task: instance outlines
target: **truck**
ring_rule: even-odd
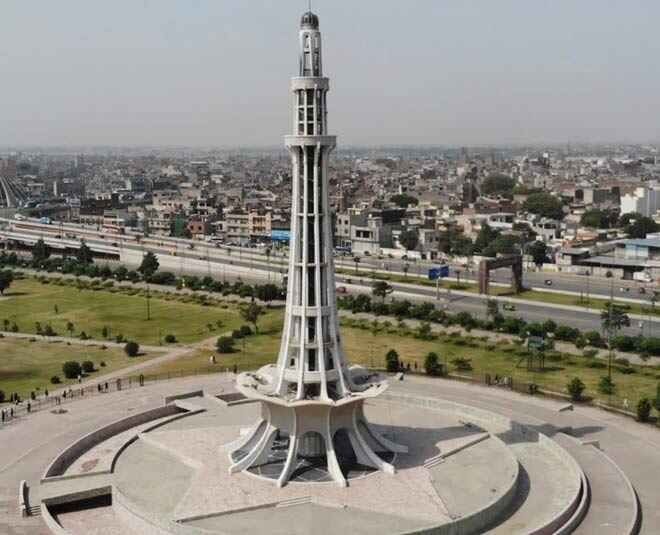
[[[633,280],[637,281],[638,282],[649,283],[653,282],[653,279],[649,273],[645,271],[638,271],[633,274]]]

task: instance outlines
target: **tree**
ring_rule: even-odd
[[[620,227],[625,227],[629,225],[633,221],[643,217],[643,215],[637,212],[627,212],[629,213],[622,214],[619,219],[618,223]]]
[[[581,224],[587,227],[599,229],[605,228],[609,228],[616,225],[618,218],[615,212],[596,209],[586,210],[581,217]]]
[[[474,248],[476,252],[481,252],[485,251],[492,242],[498,237],[499,233],[498,231],[493,229],[487,224],[483,223],[477,236],[474,243]]]
[[[82,373],[82,368],[79,362],[75,361],[68,361],[63,364],[62,369],[64,376],[68,379],[75,379],[79,377]]]
[[[234,352],[234,338],[224,336],[217,339],[216,346],[218,353],[223,353],[225,354]]]
[[[547,262],[547,253],[548,249],[545,243],[537,240],[530,244],[527,248],[527,253],[531,256],[533,261],[536,266],[540,269],[543,264]]]
[[[624,228],[624,230],[629,237],[635,239],[645,239],[647,234],[657,232],[660,230],[660,226],[652,218],[641,216],[636,219],[630,221]]]
[[[511,234],[500,234],[483,250],[484,256],[495,256],[499,254],[504,255],[510,255],[516,253],[519,249],[519,237]]]
[[[71,321],[67,321],[66,325],[66,329],[69,333],[70,336],[73,336],[74,329],[74,325]]]
[[[650,417],[652,406],[651,401],[647,398],[643,398],[639,400],[637,407],[637,417],[638,421],[643,422],[647,422]]]
[[[14,279],[13,272],[9,270],[0,271],[0,295],[4,295],[4,291],[8,289],[11,285]]]
[[[383,303],[386,297],[393,292],[392,286],[385,281],[375,281],[372,287],[372,294],[376,297],[380,297]]]
[[[88,360],[83,362],[82,363],[81,367],[83,372],[88,373],[86,374],[92,373],[95,371],[95,367],[93,362]]]
[[[140,347],[138,343],[133,341],[130,341],[125,344],[124,349],[125,353],[130,357],[136,357],[139,353]]]
[[[391,197],[389,201],[401,208],[406,208],[410,205],[417,206],[419,202],[417,198],[406,194],[398,194]]]
[[[434,352],[430,352],[425,356],[424,366],[426,374],[432,376],[441,376],[443,371],[442,366],[440,362],[439,356]]]
[[[248,322],[254,324],[255,332],[258,333],[258,321],[260,317],[264,314],[264,309],[259,305],[255,302],[251,302],[249,305],[242,307],[240,312],[243,319]]]
[[[582,399],[583,393],[586,387],[584,383],[582,382],[580,378],[576,377],[569,382],[567,386],[567,390],[570,396],[573,401],[581,401]]]
[[[93,263],[93,255],[91,250],[84,240],[81,240],[81,244],[76,254],[76,257],[79,263],[83,265],[89,265]]]
[[[608,376],[611,382],[611,374],[613,354],[613,339],[615,335],[625,327],[630,326],[630,318],[622,307],[611,302],[608,302],[601,314],[601,322],[603,330],[607,333],[608,337],[609,352],[608,355]]]
[[[392,349],[387,352],[385,356],[386,366],[386,370],[389,372],[396,372],[400,369],[399,357],[398,353],[393,349]]]
[[[515,187],[516,183],[515,179],[507,175],[501,174],[492,174],[484,180],[481,186],[481,193],[485,195],[501,195],[511,197],[513,193],[513,188]]]
[[[419,242],[419,236],[417,230],[413,229],[409,229],[402,231],[399,237],[399,242],[407,251],[411,250],[415,250]]]
[[[34,264],[38,265],[46,261],[51,255],[50,248],[44,241],[41,237],[35,244],[32,249],[32,259]]]
[[[500,316],[499,305],[497,299],[488,299],[487,301],[486,316],[495,321],[496,318]]]
[[[562,220],[564,216],[563,206],[560,200],[552,194],[545,192],[540,192],[538,193],[533,193],[529,195],[523,205],[523,209],[533,214],[552,219]]]
[[[115,270],[114,274],[114,278],[118,281],[122,281],[126,280],[128,273],[128,269],[124,266],[120,266]]]
[[[143,276],[145,280],[149,280],[159,269],[159,262],[156,256],[153,252],[149,251],[143,257],[140,267],[138,268],[138,272]]]
[[[255,297],[260,300],[264,302],[268,303],[281,297],[281,291],[279,287],[275,284],[267,283],[269,284],[260,285],[256,287]]]

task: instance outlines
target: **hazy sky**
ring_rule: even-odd
[[[330,127],[343,144],[489,144],[579,141],[660,141],[660,0],[314,0],[324,38],[324,69],[331,78]],[[0,144],[229,145],[279,145],[290,127],[288,81],[297,69],[297,34],[300,14],[307,8],[305,0],[2,0],[0,8]]]

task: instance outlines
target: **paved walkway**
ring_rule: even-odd
[[[639,495],[643,510],[642,534],[660,534],[660,488],[657,478],[660,473],[660,430],[649,425],[642,425],[630,419],[587,406],[576,406],[574,412],[559,412],[560,403],[545,399],[519,395],[510,391],[423,377],[406,377],[403,382],[393,382],[391,391],[425,396],[438,397],[483,408],[534,425],[544,422],[542,431],[550,435],[567,426],[572,427],[572,435],[582,440],[598,440],[603,451],[613,459],[630,478]],[[0,429],[0,441],[3,445],[3,458],[0,464],[0,533],[15,535],[41,535],[47,533],[39,524],[37,519],[23,521],[16,515],[18,482],[24,478],[33,490],[45,467],[62,449],[81,436],[121,417],[161,405],[165,396],[203,388],[213,392],[232,387],[227,375],[199,376],[154,384],[141,388],[87,398],[70,403],[65,414],[55,414],[45,411]]]

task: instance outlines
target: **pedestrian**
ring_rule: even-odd
[[[233,371],[234,375],[236,375],[238,371],[238,369],[237,364],[234,364]]]
[[[31,404],[28,400],[27,407],[27,412],[30,413],[31,411]]]
[[[63,393],[63,396],[66,400],[67,394],[66,389]]]
[[[46,388],[44,392],[46,398],[50,397],[49,396],[49,392],[47,388]]]

